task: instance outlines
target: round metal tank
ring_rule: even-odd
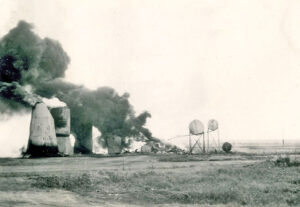
[[[199,135],[204,133],[204,126],[201,121],[197,120],[193,120],[189,125],[189,130],[190,134],[195,135]]]
[[[212,119],[210,121],[209,119],[208,125],[208,129],[212,131],[214,131],[218,129],[218,122],[216,120]]]

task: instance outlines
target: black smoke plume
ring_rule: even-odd
[[[43,82],[52,80],[59,77],[63,77],[70,60],[58,42],[47,38],[42,39],[32,32],[32,27],[33,26],[21,20],[16,27],[9,31],[10,32],[0,40],[0,94],[1,98],[0,101],[6,103],[0,105],[0,112],[14,112],[33,105],[35,102],[40,101],[40,98],[32,93],[39,84]]]
[[[108,87],[101,87],[95,90],[90,90],[85,87],[66,82],[62,79],[69,63],[70,59],[66,53],[58,42],[48,38],[41,39],[32,30],[32,25],[20,20],[19,24],[0,40],[0,112],[4,113],[17,112],[22,109],[32,106],[43,97],[49,98],[56,97],[67,104],[71,111],[71,133],[76,137],[77,147],[76,152],[90,153],[90,149],[81,143],[89,135],[91,127],[94,126],[101,131],[103,140],[107,137],[116,136],[122,137],[123,147],[127,147],[131,144],[125,138],[152,139],[151,133],[145,126],[147,118],[151,117],[150,113],[146,112],[136,116],[132,106],[129,102],[129,94],[127,93],[120,95],[113,89]]]
[[[125,138],[132,137],[139,138],[152,139],[152,134],[148,129],[144,127],[147,118],[151,117],[150,113],[144,112],[136,117],[133,109],[128,100],[130,94],[126,93],[120,96],[114,89],[107,87],[102,87],[95,90],[90,90],[82,86],[78,86],[56,78],[56,80],[42,84],[40,84],[36,91],[40,95],[44,97],[50,98],[54,96],[66,103],[71,110],[71,130],[77,139],[81,139],[81,133],[86,134],[82,128],[89,128],[94,125],[102,134],[102,138],[117,136],[123,138],[123,147],[128,147],[131,142],[126,142]],[[82,151],[86,151],[83,148]]]

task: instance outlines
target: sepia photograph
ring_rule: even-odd
[[[0,207],[196,207],[279,207],[300,206],[300,1],[293,0],[0,0]]]

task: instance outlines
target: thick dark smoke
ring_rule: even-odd
[[[39,97],[30,96],[32,90],[34,90],[40,83],[52,80],[59,77],[63,77],[70,60],[58,42],[47,38],[42,39],[32,32],[32,25],[20,20],[16,28],[10,30],[8,34],[3,37],[0,41],[0,96],[2,97],[1,102],[5,101],[5,107],[1,107],[0,112],[11,111],[15,111],[31,105],[35,102],[34,100],[28,101],[28,99],[34,99]]]
[[[126,137],[131,137],[142,139],[152,139],[151,131],[144,127],[146,120],[151,116],[147,111],[135,117],[134,111],[128,100],[130,94],[126,93],[120,96],[114,89],[107,87],[102,87],[95,90],[90,90],[82,86],[80,86],[63,81],[64,74],[70,61],[69,57],[58,42],[47,38],[42,39],[35,34],[32,30],[32,25],[20,20],[19,24],[0,40],[0,113],[6,113],[17,112],[25,108],[33,105],[43,97],[49,98],[56,97],[67,104],[71,111],[71,131],[78,141],[85,138],[86,134],[93,125],[101,131],[103,139],[113,136],[119,136],[123,138],[123,147],[127,147],[130,143],[125,140]],[[81,149],[82,152],[88,152],[88,149]]]
[[[24,85],[28,84],[33,85],[39,84],[40,82],[47,81],[60,77],[63,77],[68,64],[69,64],[70,60],[68,56],[64,51],[58,42],[47,38],[42,39],[32,32],[32,26],[24,21],[20,21],[17,27],[11,30],[7,35],[2,38],[1,43],[0,55],[1,57],[1,70],[0,81],[7,82],[19,82],[20,85]]]
[[[131,144],[124,139],[127,137],[133,137],[141,139],[152,139],[152,134],[148,129],[144,127],[147,118],[151,117],[150,113],[144,112],[136,117],[133,109],[128,100],[130,94],[126,93],[120,96],[114,89],[107,87],[102,87],[95,90],[89,90],[81,86],[79,86],[65,82],[59,79],[43,84],[40,84],[36,91],[40,95],[44,97],[50,98],[54,96],[66,103],[71,110],[71,130],[75,137],[77,138],[81,137],[81,133],[86,134],[81,128],[89,128],[94,126],[100,130],[104,139],[113,136],[118,136],[123,138],[123,147],[127,147]]]

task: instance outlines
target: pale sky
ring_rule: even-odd
[[[152,115],[147,125],[156,137],[167,139],[179,135],[188,134],[188,123],[194,119],[199,119],[207,126],[208,119],[214,118],[219,121],[221,140],[248,142],[249,141],[280,140],[284,137],[288,140],[300,139],[300,12],[300,0],[196,0],[166,1],[156,0],[109,0],[68,0],[42,0],[0,0],[0,33],[1,37],[17,24],[20,19],[36,25],[34,31],[41,36],[58,40],[71,58],[71,63],[66,74],[66,79],[71,82],[83,84],[87,87],[111,86],[120,93],[129,92],[131,103],[139,113],[147,109]]]

